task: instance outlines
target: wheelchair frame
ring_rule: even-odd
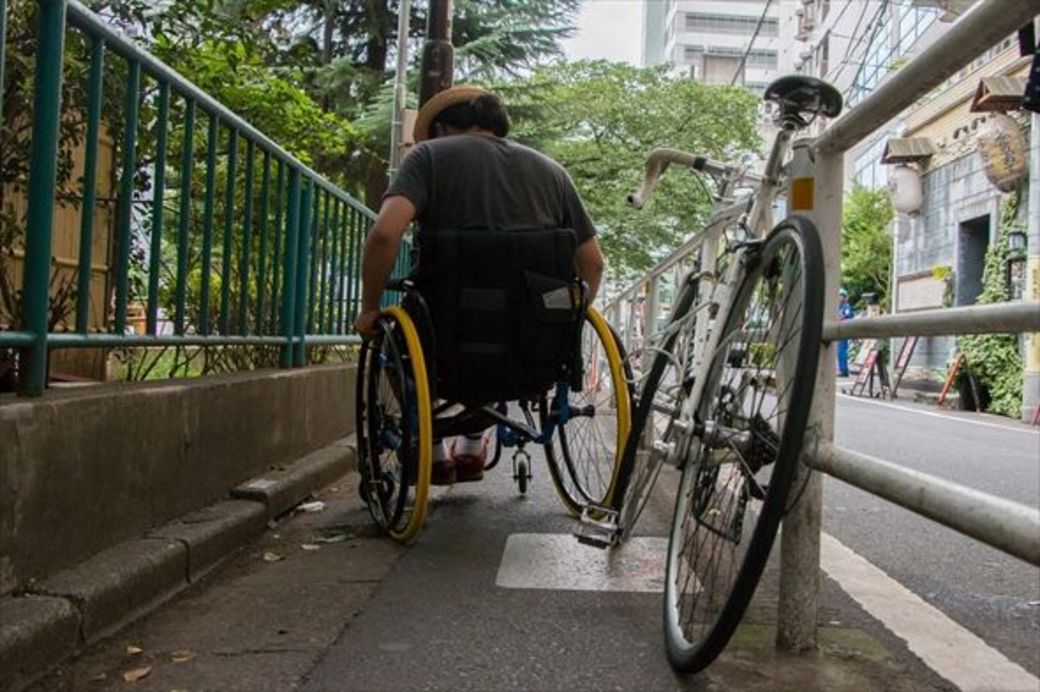
[[[530,458],[524,447],[531,442],[545,447],[552,478],[563,503],[574,516],[581,516],[585,504],[605,505],[612,501],[619,477],[620,461],[631,423],[631,393],[620,342],[603,317],[594,308],[586,308],[584,318],[606,355],[612,398],[618,419],[609,485],[599,497],[583,488],[570,458],[566,458],[567,468],[561,468],[551,452],[554,439],[562,439],[566,425],[578,417],[596,418],[595,404],[573,405],[571,399],[573,393],[571,373],[559,376],[547,396],[511,400],[519,404],[525,421],[510,418],[506,401],[475,405],[447,400],[433,408],[429,383],[437,376],[423,349],[424,341],[412,315],[400,304],[385,309],[377,325],[380,332],[375,340],[365,340],[360,356],[357,385],[358,419],[358,468],[362,475],[362,495],[375,522],[395,540],[406,544],[420,532],[428,507],[434,439],[475,432],[494,426],[501,446],[518,449],[513,456],[513,476],[523,494],[531,477]],[[396,435],[380,435],[388,440],[373,440],[366,426],[371,423],[370,378],[375,375],[367,357],[386,357],[372,352],[381,340],[396,338],[407,354],[403,360],[411,370],[410,383],[397,397],[415,401],[414,420],[407,420],[408,431],[398,430]],[[403,463],[395,487],[378,460],[384,444],[418,439],[413,449],[405,452],[417,456],[414,472]],[[414,493],[407,518],[402,515],[408,501],[398,494],[392,517],[384,507],[392,491]],[[402,291],[423,301],[410,280],[398,278],[388,286],[388,290]],[[532,407],[537,403],[541,409],[539,424],[535,423]],[[565,486],[568,477],[577,490],[578,499]],[[446,417],[440,415],[460,405],[463,410]],[[584,330],[579,328],[577,348],[580,352]]]

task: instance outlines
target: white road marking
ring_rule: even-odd
[[[607,591],[659,593],[663,592],[667,539],[660,537],[633,537],[618,549],[604,550],[582,544],[571,534],[512,534],[507,539],[496,581],[497,586],[507,588],[588,591]]]
[[[1040,436],[1040,430],[975,420],[970,418],[943,414],[935,412],[921,410],[916,408],[901,406],[885,401],[880,401],[839,393],[839,397],[861,403],[910,412],[925,416],[930,416],[960,423],[964,423],[993,428],[1005,431],[1017,432]]]
[[[1040,688],[1040,680],[989,646],[981,639],[914,594],[881,570],[828,534],[822,534],[821,565],[825,572],[868,612],[897,636],[906,641],[909,649],[934,671],[966,692],[1037,692]]]

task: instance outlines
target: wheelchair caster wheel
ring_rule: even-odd
[[[521,450],[514,454],[513,461],[513,477],[517,484],[520,494],[523,495],[527,492],[529,481],[532,477],[530,459],[529,455],[525,452]]]

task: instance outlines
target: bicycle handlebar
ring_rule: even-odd
[[[725,173],[728,168],[725,164],[713,161],[705,157],[693,155],[680,150],[668,148],[661,148],[653,150],[647,160],[645,178],[639,189],[627,197],[628,204],[637,209],[641,208],[649,198],[658,184],[660,178],[671,163],[677,163],[699,171],[717,174]]]

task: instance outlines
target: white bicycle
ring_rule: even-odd
[[[823,302],[823,256],[817,230],[807,218],[793,214],[773,227],[772,210],[782,179],[792,137],[818,116],[833,118],[841,112],[841,96],[834,87],[817,79],[798,75],[780,78],[767,89],[764,98],[775,103],[779,129],[762,176],[751,175],[741,166],[720,163],[675,150],[658,149],[649,156],[644,184],[628,201],[638,209],[647,201],[665,168],[675,162],[711,176],[718,185],[712,214],[702,233],[698,264],[684,279],[667,324],[632,360],[637,394],[632,427],[621,462],[619,485],[607,522],[600,521],[611,544],[626,539],[632,531],[664,463],[682,469],[667,554],[664,619],[668,658],[677,671],[694,672],[707,667],[723,650],[746,611],[764,569],[788,501],[808,419],[820,351]]]

